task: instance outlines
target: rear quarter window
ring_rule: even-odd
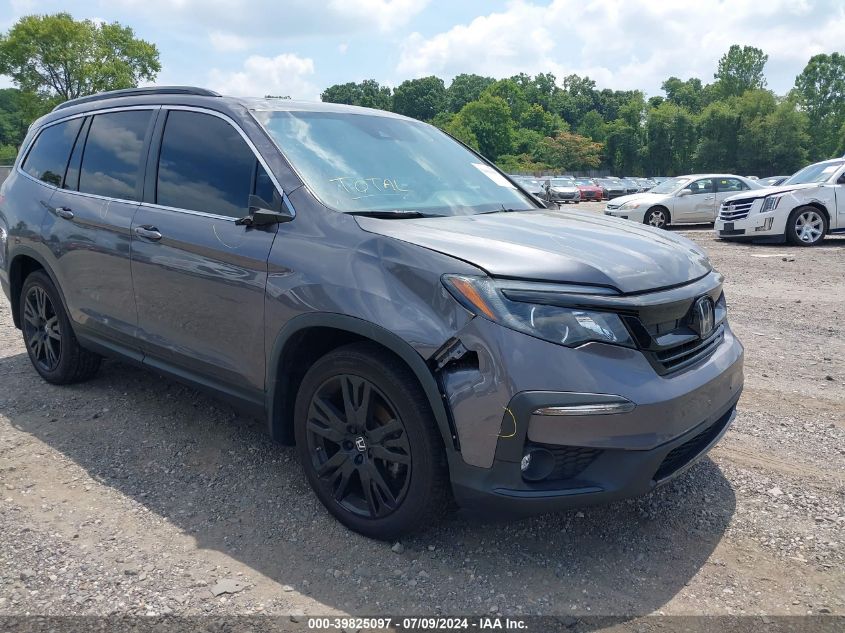
[[[23,171],[35,178],[44,182],[58,187],[62,185],[70,154],[82,123],[83,118],[77,118],[48,126],[41,131],[27,155],[22,166]]]

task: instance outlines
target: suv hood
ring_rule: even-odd
[[[691,241],[676,234],[631,222],[588,212],[532,211],[435,218],[384,219],[356,216],[359,226],[366,231],[404,241],[463,260],[482,269],[492,276],[554,282],[610,286],[624,293],[634,293],[683,284],[702,277],[713,269],[706,254]]]

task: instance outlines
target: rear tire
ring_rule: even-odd
[[[100,356],[81,347],[76,338],[58,292],[48,275],[41,270],[30,274],[24,282],[19,303],[21,329],[28,354],[35,369],[44,380],[53,384],[69,384],[88,380],[96,374],[101,364]]]
[[[332,515],[349,528],[370,538],[388,540],[428,526],[437,520],[447,506],[449,482],[445,451],[427,399],[413,374],[402,361],[373,343],[355,343],[337,349],[323,356],[308,370],[297,393],[294,420],[297,450],[309,484]]]
[[[812,206],[802,206],[792,211],[787,221],[786,228],[786,238],[790,244],[805,247],[818,245],[823,241],[828,229],[827,219],[824,213]]]

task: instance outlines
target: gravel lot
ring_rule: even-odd
[[[30,365],[7,303],[0,300],[0,615],[45,614],[278,614],[473,613],[586,615],[701,614],[845,614],[845,238],[831,239],[816,249],[719,243],[701,226],[682,232],[706,247],[725,276],[731,323],[746,346],[746,387],[735,424],[712,454],[675,482],[640,500],[506,523],[478,523],[458,513],[421,534],[395,545],[373,542],[345,530],[324,511],[306,485],[292,449],[271,444],[258,421],[242,417],[205,395],[140,370],[109,361],[94,381],[71,387],[53,387],[40,380]]]

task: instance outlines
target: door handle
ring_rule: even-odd
[[[69,220],[74,218],[74,213],[70,208],[62,206],[56,207],[51,206],[46,201],[41,201],[42,206],[44,206],[47,210],[64,219],[68,219]]]
[[[706,200],[711,200],[715,199],[715,196],[707,196],[703,199]]]
[[[162,234],[153,226],[146,225],[144,226],[139,226],[134,229],[135,234],[145,239],[153,241],[157,241],[162,238]]]

